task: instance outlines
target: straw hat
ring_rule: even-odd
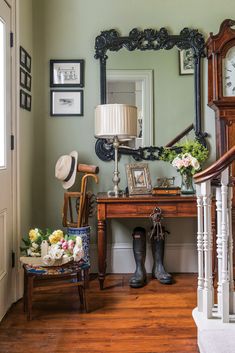
[[[55,177],[62,182],[62,185],[64,189],[68,189],[73,186],[76,177],[77,165],[78,154],[76,151],[72,151],[69,155],[62,155],[58,160],[56,163],[55,170]]]

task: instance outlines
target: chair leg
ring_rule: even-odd
[[[28,278],[27,291],[27,318],[28,320],[32,320],[32,308],[33,296],[34,278],[33,276],[29,276]]]
[[[24,271],[24,286],[23,301],[23,308],[24,312],[27,312],[28,308],[27,307],[27,302],[28,298],[27,298],[28,282],[28,277],[26,271]]]

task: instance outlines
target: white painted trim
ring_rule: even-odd
[[[20,5],[18,0],[11,0],[12,19],[11,23],[14,40],[14,45],[11,49],[12,63],[12,127],[11,132],[14,136],[15,140],[15,147],[12,152],[13,178],[13,250],[15,253],[15,268],[13,271],[13,279],[12,277],[14,291],[13,296],[13,301],[18,300],[20,296],[19,293],[19,270],[17,265],[19,256],[20,236],[20,194],[19,167],[19,160],[20,160],[18,143],[19,139],[19,84],[18,86],[19,78],[19,41],[18,37],[19,29],[19,9],[18,9]]]
[[[197,253],[196,244],[192,243],[168,243],[165,247],[165,257],[164,262],[166,270],[170,272],[180,272],[197,273]],[[108,244],[107,249],[107,273],[133,273],[135,269],[135,264],[133,255],[132,244],[130,243],[116,243],[112,244]],[[97,268],[98,261],[97,244],[91,244],[90,248],[91,264],[91,272],[94,273],[98,272],[98,266]],[[152,262],[153,264],[151,249],[149,244],[147,244],[147,249],[145,266],[148,273],[152,273]]]
[[[153,145],[153,70],[107,70],[106,76],[107,80],[124,81],[142,81],[143,95],[143,116],[144,120],[143,129],[143,142],[144,146],[148,146]]]

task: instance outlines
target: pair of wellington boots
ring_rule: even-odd
[[[133,250],[136,267],[135,273],[134,273],[129,282],[129,285],[134,288],[142,287],[146,284],[147,280],[147,276],[145,267],[146,251],[146,233],[144,228],[140,227],[136,227],[133,232],[132,237],[133,235]],[[161,283],[164,284],[172,284],[172,276],[165,271],[163,263],[164,253],[164,239],[157,239],[153,236],[151,239],[151,244],[154,263],[153,262],[152,277],[156,279]]]

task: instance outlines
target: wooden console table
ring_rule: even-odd
[[[150,215],[155,207],[160,207],[164,218],[174,218],[197,217],[197,207],[196,196],[155,196],[149,195],[127,196],[115,198],[116,197],[107,197],[107,193],[98,193],[97,198],[97,210],[98,232],[98,265],[100,289],[103,289],[106,270],[106,253],[107,243],[106,224],[106,220],[110,219],[137,218],[149,218]],[[215,227],[215,212],[212,210],[212,222]]]

